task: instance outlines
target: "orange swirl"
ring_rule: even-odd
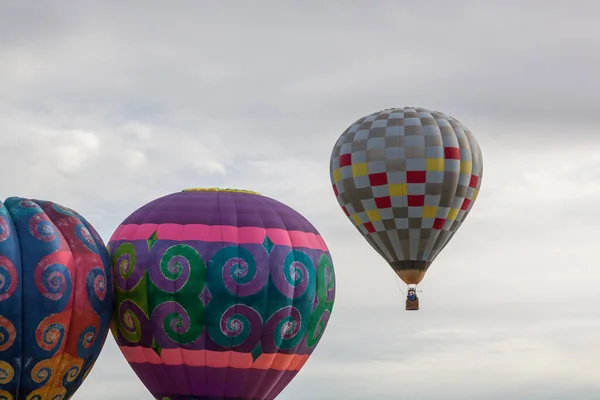
[[[5,351],[13,345],[16,338],[16,329],[12,322],[6,318],[0,315],[0,351]]]

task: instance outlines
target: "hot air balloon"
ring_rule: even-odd
[[[113,300],[112,281],[109,256],[104,244],[95,230],[80,214],[53,202],[12,197],[0,204],[0,400],[65,400],[70,398],[88,375],[101,351],[108,332],[112,315]]]
[[[472,209],[481,185],[483,166],[480,148],[470,130],[459,121],[440,112],[419,108],[406,107],[382,110],[360,118],[344,131],[335,144],[330,159],[330,178],[337,201],[346,215],[368,242],[388,263],[402,281],[408,285],[407,309],[414,310],[420,308],[415,286],[420,283],[431,264],[453,236]]]
[[[254,192],[229,189],[186,189],[157,199],[143,206],[126,218],[114,233],[108,244],[115,276],[116,311],[112,331],[123,354],[139,378],[157,399],[179,400],[190,399],[274,399],[290,382],[306,362],[324,333],[334,303],[335,287],[333,264],[327,246],[318,232],[305,218],[284,204]]]

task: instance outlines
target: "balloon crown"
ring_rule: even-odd
[[[262,196],[259,192],[241,189],[225,188],[186,188],[188,189],[183,189],[182,192],[192,192],[196,191],[215,192],[235,192],[240,193],[251,194],[255,195]]]

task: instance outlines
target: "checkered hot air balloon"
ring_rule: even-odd
[[[430,265],[456,232],[472,208],[481,184],[483,167],[481,150],[471,131],[459,121],[440,112],[419,108],[406,107],[382,110],[360,118],[344,131],[335,144],[330,158],[330,174],[333,190],[343,211],[375,250],[380,254],[407,285],[416,285],[420,283]]]

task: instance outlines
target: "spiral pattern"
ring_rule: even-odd
[[[14,398],[10,392],[0,389],[0,400],[14,400]]]
[[[290,349],[299,345],[304,335],[306,328],[303,323],[300,311],[295,306],[286,306],[276,311],[268,320],[265,325],[264,331],[273,334],[263,335],[261,344],[264,352],[270,353],[277,352],[281,349],[286,350]]]
[[[98,248],[96,244],[95,240],[91,233],[85,225],[80,223],[75,226],[75,233],[77,237],[85,246],[88,249],[94,253],[98,253]]]
[[[0,315],[0,351],[5,351],[9,349],[13,345],[17,335],[15,327],[11,321],[4,317]]]
[[[77,213],[73,210],[67,207],[54,203],[52,205],[52,209],[57,212],[64,215],[72,217],[77,217]]]
[[[19,207],[25,209],[33,209],[38,208],[38,206],[34,201],[26,199],[22,199],[19,203]]]
[[[10,229],[8,224],[4,216],[0,216],[0,243],[5,241],[9,236],[10,232]]]
[[[284,279],[274,279],[275,284],[280,292],[287,297],[295,299],[305,294],[306,291],[311,280],[310,271],[314,271],[314,264],[309,256],[305,252],[292,248],[284,259],[282,266],[278,266],[278,268],[282,268],[282,274]]]
[[[123,289],[127,288],[127,281],[132,275],[135,269],[136,263],[136,251],[132,243],[126,242],[118,246],[111,256],[113,268],[115,272],[115,278],[119,287]]]
[[[200,332],[195,333],[191,338],[185,339],[190,328],[190,318],[188,313],[182,305],[174,301],[166,301],[159,305],[152,313],[152,319],[157,325],[162,327],[162,331],[160,333],[154,332],[157,336],[157,342],[163,343],[170,341],[173,343],[188,343],[198,338]]]
[[[106,275],[104,269],[97,267],[91,269],[86,278],[86,286],[88,297],[93,308],[96,309],[98,308],[100,303],[104,300],[107,294],[107,282]]]
[[[264,248],[256,249],[251,250],[242,246],[226,246],[215,253],[211,259],[210,263],[211,269],[216,270],[221,269],[221,276],[217,279],[222,281],[229,292],[238,298],[248,297],[257,293],[265,286],[268,280],[270,272],[269,268],[258,268],[258,266],[268,265],[268,255]]]
[[[5,300],[11,297],[14,293],[18,286],[18,272],[15,266],[11,261],[11,260],[4,256],[0,256],[0,302]]]
[[[31,372],[31,377],[33,381],[41,386],[47,383],[50,379],[53,373],[52,367],[53,359],[47,359],[39,362],[35,365]]]
[[[94,326],[90,326],[83,330],[80,334],[78,340],[78,353],[79,357],[86,358],[89,354],[91,349],[95,342],[97,337],[97,333],[98,329]]]
[[[77,365],[71,365],[64,375],[62,381],[63,386],[67,386],[75,381],[81,372],[81,366],[76,364]]]
[[[38,290],[42,295],[48,299],[56,301],[62,299],[64,295],[70,296],[71,287],[72,283],[69,269],[62,263],[64,259],[71,256],[63,253],[51,253],[40,261],[36,267],[34,273],[35,283]]]
[[[5,361],[0,361],[0,385],[7,385],[13,380],[14,376],[14,370],[12,366],[12,365]]]
[[[56,229],[53,224],[45,213],[41,212],[33,215],[32,216],[29,222],[29,230],[32,236],[36,237],[35,238],[44,242],[51,242],[56,240],[57,233]]]
[[[187,283],[190,276],[192,265],[199,267],[203,262],[200,255],[196,249],[188,245],[183,244],[179,244],[170,247],[164,252],[160,260],[160,269],[153,269],[149,271],[153,282],[160,290],[171,292],[177,292]]]
[[[256,310],[248,305],[240,304],[234,304],[227,308],[222,315],[220,319],[219,326],[208,326],[210,337],[218,344],[224,348],[233,349],[244,352],[252,350],[260,340],[262,329],[262,319]]]
[[[65,337],[65,326],[62,324],[57,322],[49,323],[46,321],[52,318],[52,316],[41,322],[36,331],[37,344],[41,348],[46,351],[52,351],[57,349],[61,346],[63,341]]]
[[[129,343],[139,343],[142,338],[142,325],[139,314],[143,314],[143,312],[132,300],[126,300],[118,305],[119,325],[118,323],[119,332]]]

